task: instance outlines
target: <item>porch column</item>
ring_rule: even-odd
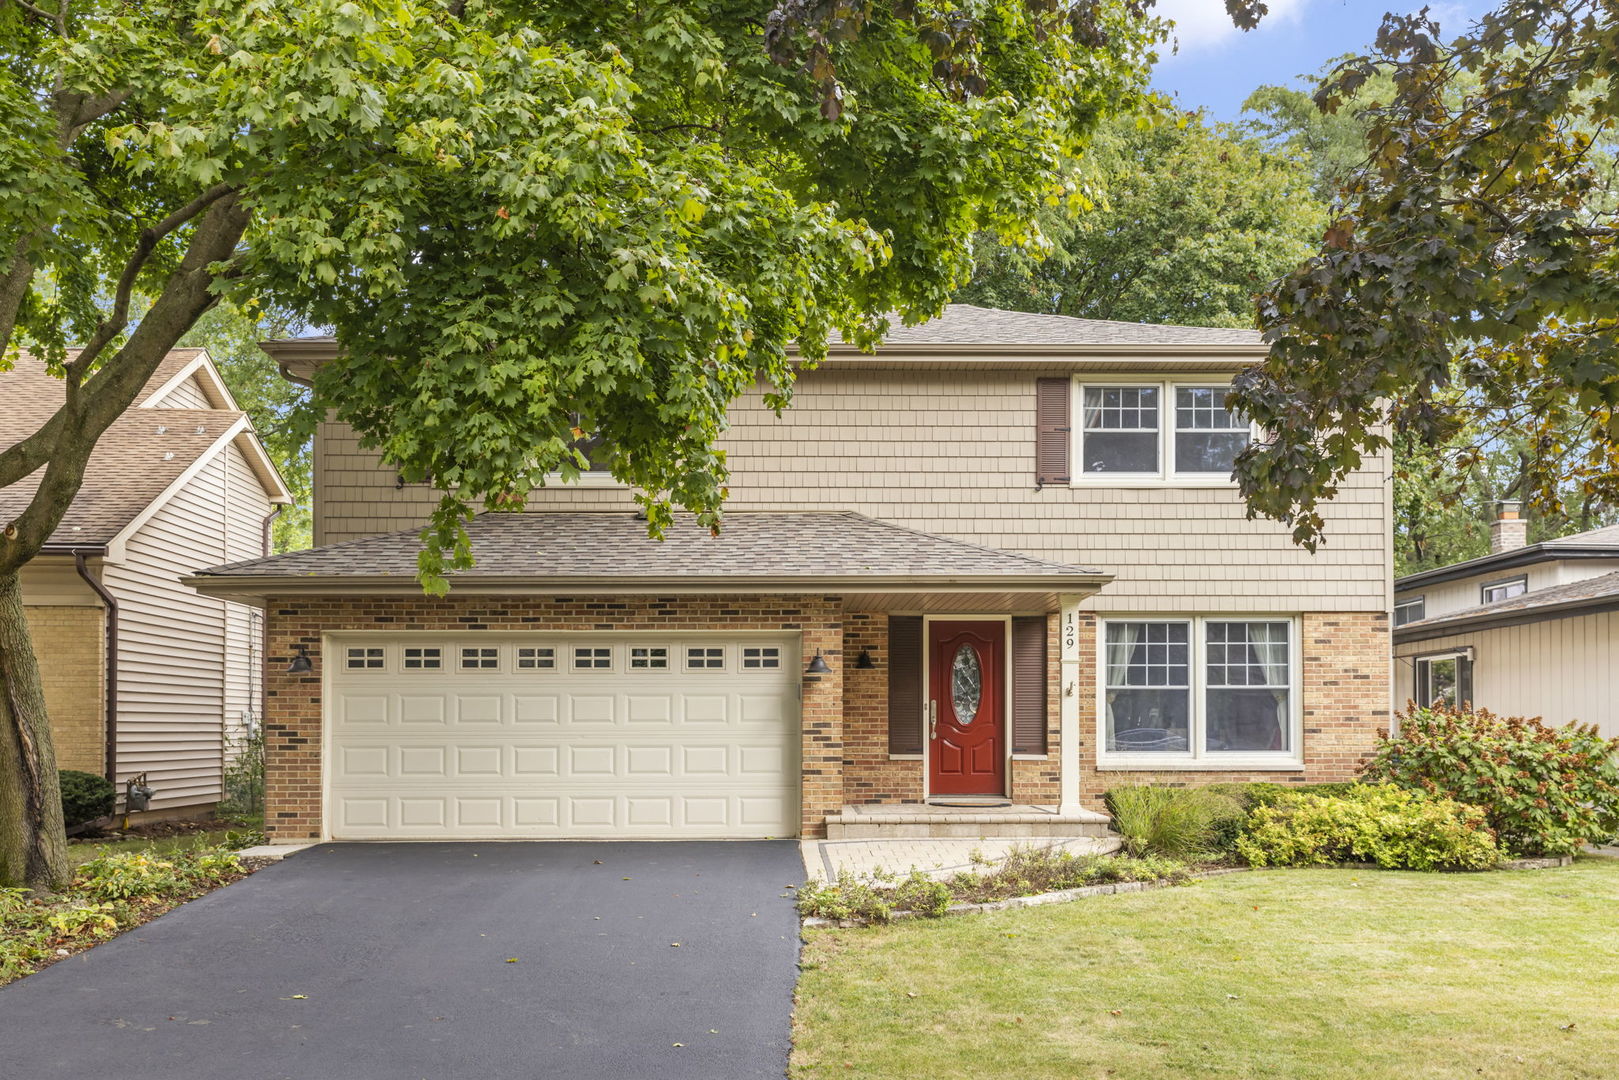
[[[1072,814],[1081,811],[1080,796],[1080,665],[1078,619],[1080,595],[1065,594],[1060,597],[1060,665],[1059,692],[1060,768],[1060,814]]]

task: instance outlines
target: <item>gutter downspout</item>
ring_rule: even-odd
[[[284,504],[276,504],[272,509],[262,520],[260,524],[262,537],[261,556],[267,556],[271,555],[271,533],[272,525],[275,520],[284,509]]]
[[[117,599],[88,569],[84,551],[75,549],[73,555],[77,574],[105,604],[106,679],[105,684],[105,739],[104,770],[107,780],[116,785],[117,781],[118,687],[118,625],[119,607]]]

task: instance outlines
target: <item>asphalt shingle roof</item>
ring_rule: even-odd
[[[892,317],[884,345],[906,347],[947,346],[1032,346],[1055,347],[1160,346],[1164,347],[1221,345],[1263,347],[1261,334],[1255,330],[1137,323],[991,309],[964,304],[950,304],[939,317],[915,326],[905,326]],[[336,344],[331,335],[315,335],[266,344],[270,346]]]
[[[674,584],[683,579],[726,578],[771,580],[912,577],[958,578],[1097,577],[1101,571],[1055,563],[911,530],[851,512],[736,512],[728,515],[718,538],[689,518],[675,522],[660,542],[647,537],[646,523],[631,512],[565,512],[487,513],[474,518],[469,527],[476,567],[451,576],[462,581],[505,577],[554,578],[563,586],[571,579],[643,579]],[[420,540],[416,529],[201,570],[197,576],[262,577],[415,577]]]
[[[104,545],[117,535],[245,414],[237,411],[132,407],[106,430],[91,455],[80,491],[48,543],[51,547]],[[43,362],[24,354],[10,371],[0,373],[0,448],[9,447],[37,430],[63,402],[64,383],[48,373]],[[27,507],[44,476],[44,468],[0,491],[0,525],[9,522]],[[169,352],[137,398],[141,402],[195,358],[200,350],[180,349]]]
[[[885,344],[907,346],[948,345],[1132,346],[1239,345],[1263,346],[1261,334],[1255,330],[1166,325],[1089,319],[984,308],[965,304],[950,304],[939,317],[910,328],[893,320]]]

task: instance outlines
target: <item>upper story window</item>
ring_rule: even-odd
[[[1516,577],[1487,583],[1481,586],[1481,603],[1487,604],[1520,596],[1527,592],[1527,575],[1521,575]]]
[[[1397,601],[1393,607],[1394,625],[1398,627],[1425,618],[1425,597],[1420,595],[1412,598]]]
[[[1229,385],[1166,380],[1123,384],[1084,382],[1079,387],[1080,421],[1077,427],[1077,462],[1074,476],[1080,483],[1116,480],[1156,480],[1198,482],[1228,482],[1237,455],[1253,441],[1252,424],[1225,406]]]
[[[1081,474],[1142,475],[1159,473],[1159,388],[1155,386],[1086,386],[1083,391],[1081,450]]]

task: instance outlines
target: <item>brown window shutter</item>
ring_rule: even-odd
[[[1071,459],[1070,446],[1071,430],[1070,411],[1072,387],[1069,378],[1036,378],[1036,479],[1038,484],[1067,484],[1070,480]]]
[[[921,616],[890,616],[888,620],[888,748],[890,754],[921,754],[923,750],[923,620]]]
[[[1047,616],[1015,616],[1012,620],[1012,735],[1013,753],[1044,754],[1048,752],[1047,733]]]

